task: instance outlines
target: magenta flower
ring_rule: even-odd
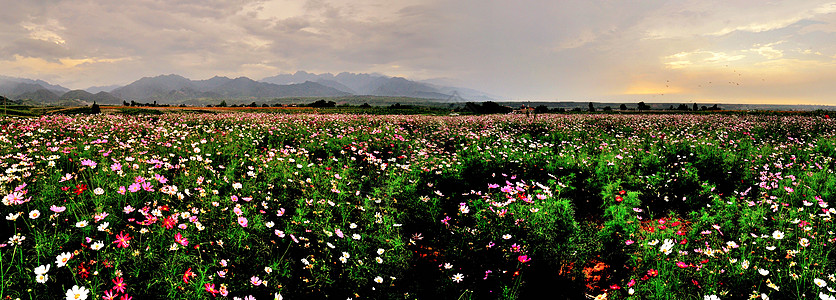
[[[117,243],[117,248],[127,248],[129,245],[129,240],[132,238],[128,236],[130,235],[123,233],[125,232],[120,231],[120,232],[121,233],[116,235],[116,239],[113,243]]]
[[[521,263],[525,263],[530,261],[531,259],[526,255],[522,255],[518,256],[518,261]]]
[[[112,280],[112,281],[114,284],[113,290],[119,293],[124,293],[126,286],[122,277],[117,277],[117,278]]]
[[[175,236],[175,241],[183,246],[188,246],[188,242],[187,238],[183,237],[181,233],[179,231]]]

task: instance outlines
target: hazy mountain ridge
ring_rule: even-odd
[[[379,74],[354,73],[344,72],[334,75],[329,73],[316,74],[298,70],[295,74],[280,74],[262,79],[261,81],[277,84],[285,84],[309,81],[315,81],[335,88],[339,90],[357,95],[390,96],[397,96],[444,100],[450,99],[457,95],[464,100],[474,101],[493,100],[494,98],[483,92],[471,89],[439,85],[410,80],[400,77],[391,77]]]

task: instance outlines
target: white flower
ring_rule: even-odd
[[[668,255],[672,252],[672,248],[674,245],[674,244],[673,240],[669,239],[665,239],[663,244],[660,248],[660,252],[662,252],[667,255]]]
[[[784,235],[784,233],[780,231],[777,230],[773,232],[772,235],[773,238],[778,240],[783,239]]]
[[[377,248],[377,253],[378,255],[382,255],[385,251],[384,249],[380,248],[378,250]]]
[[[37,210],[32,210],[29,214],[29,218],[32,219],[37,219],[41,215],[39,211],[36,209]]]
[[[758,269],[758,272],[763,276],[767,276],[769,273],[769,271],[764,269]]]
[[[356,240],[360,240],[361,238],[361,236],[360,235],[355,233],[355,234],[352,235],[352,238]]]
[[[505,234],[501,237],[506,240],[507,240],[511,238],[512,236],[509,234]]]
[[[349,227],[352,229],[355,229],[359,226],[355,223],[350,223]]]
[[[274,222],[270,221],[269,221],[265,223],[265,225],[267,228],[271,228],[275,225]]]
[[[265,272],[269,274],[270,273],[273,271],[271,267],[267,266],[264,269]]]
[[[237,190],[242,188],[242,184],[238,182],[236,182],[232,184],[232,187]]]
[[[452,280],[457,283],[462,281],[464,277],[464,275],[460,273],[458,273],[452,276]]]
[[[20,212],[16,213],[9,213],[6,217],[7,220],[11,221],[15,221],[22,213],[23,212]]]
[[[720,298],[718,296],[714,295],[705,295],[704,298],[704,300],[720,300]]]
[[[97,251],[104,247],[104,246],[103,242],[99,241],[94,243],[89,247],[93,250],[96,251]]]
[[[342,252],[342,257],[349,258],[350,258],[350,254],[346,252]]]
[[[824,280],[817,278],[815,278],[813,282],[815,282],[813,283],[819,287],[823,287],[827,286],[826,280],[825,282]]]
[[[101,187],[97,187],[97,188],[93,190],[94,194],[98,195],[102,195],[104,192],[104,191]]]
[[[71,289],[67,290],[66,295],[66,299],[69,300],[83,300],[87,299],[89,292],[89,290],[83,287],[80,287],[76,285],[74,285]]]
[[[50,264],[46,264],[48,265],[43,265],[39,266],[34,269],[34,273],[37,275],[45,274],[49,271],[50,267]]]
[[[76,227],[81,228],[86,227],[88,225],[88,221],[84,220],[80,221],[78,221],[75,225]]]
[[[69,260],[72,256],[73,255],[69,252],[64,252],[56,257],[56,263],[58,268],[63,267]]]
[[[382,283],[383,281],[382,277],[378,276],[374,278],[374,282],[378,283]]]
[[[654,245],[658,244],[659,240],[658,239],[654,239],[654,240],[647,243],[647,244],[651,246],[656,246]]]
[[[104,231],[108,228],[109,224],[109,222],[104,222],[98,226],[98,231]]]
[[[339,259],[341,263],[345,263],[347,262],[347,258],[343,256],[339,257]]]
[[[741,267],[744,269],[748,269],[749,265],[749,261],[747,260],[743,260],[741,263]]]
[[[449,263],[445,263],[444,266],[445,269],[450,269],[454,266],[453,265]]]
[[[822,292],[820,292],[819,297],[822,300],[836,300],[836,297],[832,296],[834,295],[829,295],[825,294]]]
[[[46,274],[36,274],[36,282],[41,283],[45,283],[48,279],[48,275]]]
[[[378,264],[383,263],[383,259],[379,257],[376,257],[375,259]]]
[[[803,247],[808,247],[810,244],[809,240],[806,238],[801,238],[799,242],[799,244]]]

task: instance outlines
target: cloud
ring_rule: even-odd
[[[10,75],[49,79],[75,88],[129,82],[143,76],[174,73],[197,79],[219,75],[258,78],[300,70],[315,72],[379,72],[416,79],[447,77],[456,79],[466,86],[516,98],[539,99],[633,99],[639,95],[655,95],[657,101],[728,95],[759,94],[764,90],[800,92],[786,80],[774,79],[775,74],[790,74],[805,84],[793,83],[823,96],[834,90],[817,78],[836,57],[836,45],[829,42],[836,38],[836,3],[824,1],[793,1],[701,0],[625,2],[596,0],[579,1],[379,0],[338,1],[332,0],[265,0],[105,1],[42,0],[38,1],[9,1],[0,12],[0,64]],[[707,82],[740,81],[740,86],[708,87]],[[768,90],[759,85],[754,73],[773,80]],[[793,73],[780,73],[780,67],[793,69]]]

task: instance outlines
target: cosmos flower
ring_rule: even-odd
[[[80,287],[76,285],[74,285],[71,289],[67,290],[66,295],[66,299],[69,300],[86,300],[88,296],[89,292],[89,290],[84,287]]]
[[[116,239],[113,243],[117,243],[117,248],[127,248],[129,245],[129,241],[131,238],[128,234],[124,234],[126,233],[120,231],[120,232],[121,233],[116,235]]]

